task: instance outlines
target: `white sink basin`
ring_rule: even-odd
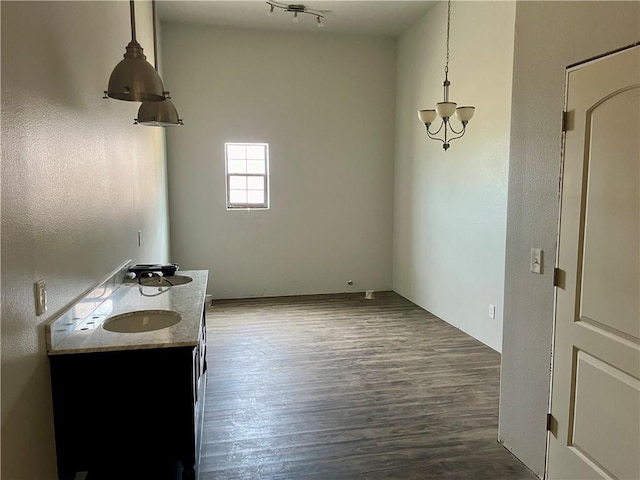
[[[106,330],[119,333],[136,333],[154,331],[170,327],[180,322],[182,318],[179,313],[170,311],[154,310],[147,310],[143,311],[137,311],[114,316],[109,318],[103,323],[102,327]]]
[[[183,285],[192,281],[192,277],[180,275],[175,275],[173,276],[167,276],[147,277],[139,279],[139,284],[144,286],[163,287],[167,287],[174,286]]]

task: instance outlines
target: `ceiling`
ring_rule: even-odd
[[[158,14],[162,22],[172,22],[189,23],[246,28],[252,28],[306,32],[396,36],[400,35],[431,8],[439,0],[383,1],[357,0],[306,0],[303,5],[316,10],[331,10],[325,14],[324,28],[317,28],[315,16],[301,15],[298,23],[292,22],[293,14],[277,9],[269,17],[269,5],[263,0],[201,1],[181,0],[165,0],[157,2]]]

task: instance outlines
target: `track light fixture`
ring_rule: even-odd
[[[460,138],[465,134],[467,125],[473,116],[475,109],[473,106],[467,106],[457,107],[457,103],[449,101],[449,91],[450,81],[448,80],[449,50],[450,25],[451,21],[451,0],[449,0],[448,5],[446,43],[446,62],[444,71],[445,75],[445,79],[443,84],[444,90],[444,98],[443,102],[436,103],[435,109],[418,110],[418,118],[426,126],[426,133],[429,138],[443,142],[443,149],[446,151],[450,146],[450,141]],[[451,125],[450,120],[454,114],[463,126],[459,130],[455,130]],[[433,132],[429,128],[438,115],[442,119],[439,128]],[[438,136],[442,132],[442,139]]]
[[[298,23],[299,19],[299,14],[306,14],[314,16],[317,22],[317,27],[321,28],[325,26],[323,22],[324,14],[329,13],[331,10],[317,10],[311,9],[302,4],[284,4],[273,1],[266,1],[270,8],[268,15],[272,15],[275,8],[281,9],[285,11],[293,14],[292,22]]]

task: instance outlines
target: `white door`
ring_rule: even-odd
[[[559,284],[556,297],[551,409],[554,427],[549,437],[547,473],[549,479],[640,479],[640,132],[640,46],[635,46],[568,70],[566,107],[570,124],[565,137],[558,252]]]

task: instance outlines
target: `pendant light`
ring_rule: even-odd
[[[138,117],[134,120],[134,124],[138,124],[147,126],[166,127],[180,126],[184,125],[183,120],[179,116],[177,111],[167,91],[167,95],[164,101],[156,102],[143,102],[140,107],[138,113]]]
[[[443,84],[444,90],[444,101],[435,104],[435,109],[418,110],[418,119],[425,125],[427,135],[430,139],[441,141],[445,152],[450,146],[450,142],[461,137],[465,134],[467,124],[473,116],[475,109],[473,106],[467,106],[457,107],[457,103],[449,101],[449,91],[450,81],[448,80],[449,48],[450,27],[451,19],[451,0],[448,3],[446,43],[446,50],[445,79]],[[450,120],[454,113],[462,125],[459,130],[455,130],[451,124]],[[439,127],[434,133],[430,129],[431,125],[438,115],[442,119]],[[442,132],[442,138],[438,136]]]
[[[143,102],[140,107],[138,113],[138,117],[134,120],[134,124],[138,124],[148,126],[165,127],[180,126],[184,125],[183,120],[180,118],[168,92],[164,92],[165,96],[165,100],[158,102]],[[156,1],[152,0],[153,33],[154,51],[154,60],[155,70],[157,71],[158,66],[156,20]]]
[[[131,33],[132,37],[131,42],[127,45],[124,57],[116,66],[111,74],[105,96],[124,101],[157,102],[165,100],[163,84],[156,70],[147,62],[141,46],[136,39],[134,0],[130,0]]]

